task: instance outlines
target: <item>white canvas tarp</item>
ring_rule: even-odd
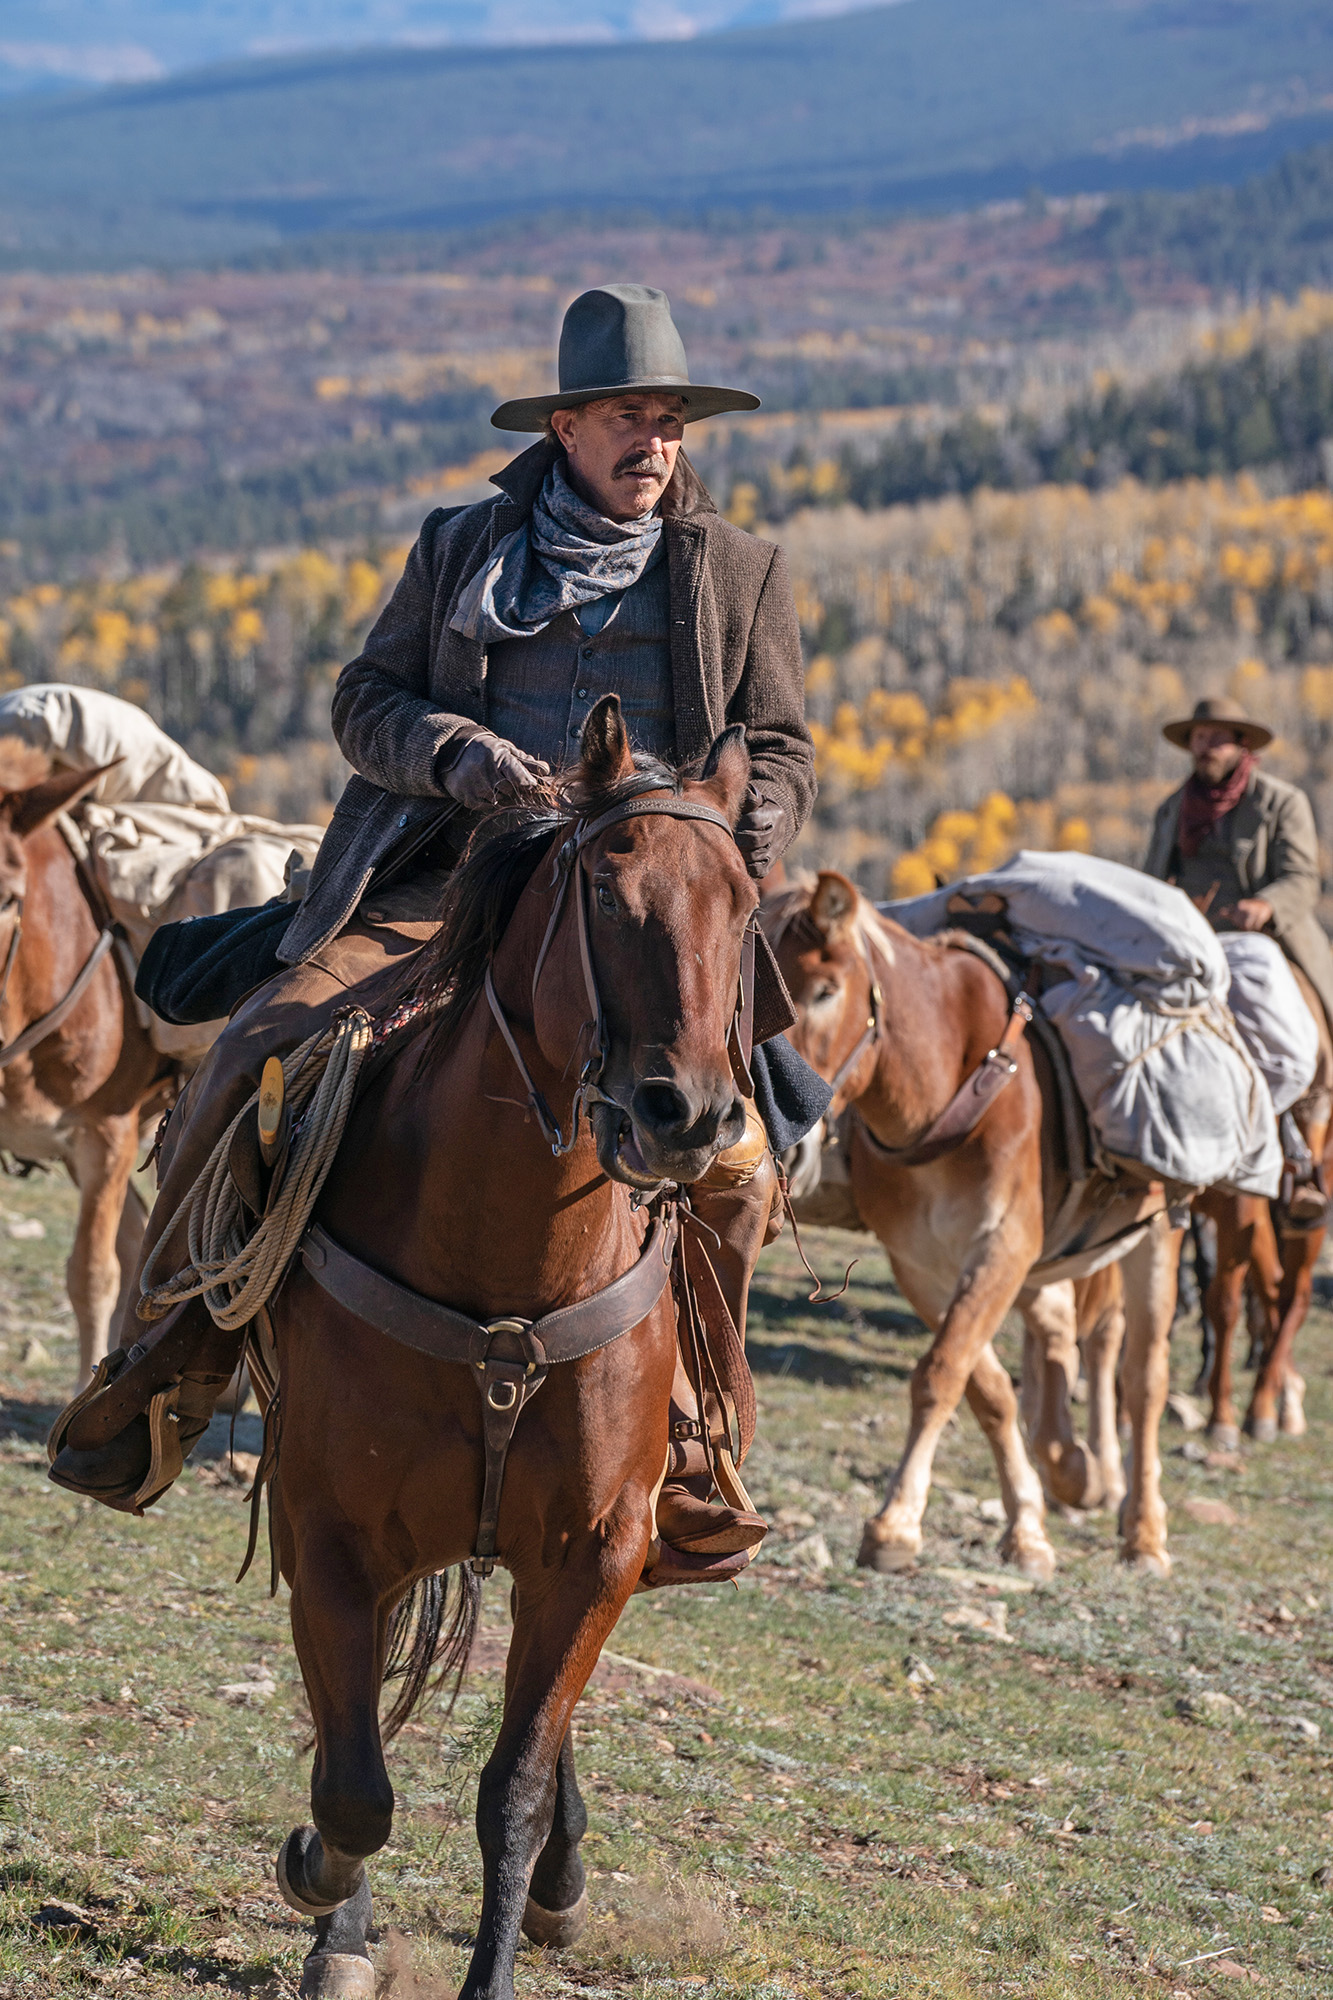
[[[1232,972],[1220,940],[1184,893],[1128,867],[1084,855],[1021,852],[1000,870],[967,878],[924,897],[883,904],[881,912],[919,936],[950,927],[949,900],[1002,897],[1008,928],[1024,954],[1043,962],[1047,982],[1039,1003],[1062,1037],[1095,1141],[1108,1163],[1129,1162],[1176,1183],[1276,1195],[1282,1164],[1272,1097],[1226,1003]]]
[[[1281,1115],[1307,1093],[1313,1081],[1319,1054],[1319,1030],[1289,963],[1276,940],[1263,933],[1224,933],[1218,938],[1228,961],[1231,977],[1227,1000],[1236,1024],[1268,1084],[1276,1112]]]
[[[315,825],[283,825],[258,816],[232,813],[222,783],[190,758],[135,705],[93,689],[55,684],[34,684],[0,696],[0,738],[13,737],[46,755],[57,767],[87,770],[121,759],[76,809],[77,827],[110,910],[123,927],[137,961],[153,932],[164,923],[261,904],[284,892],[288,860],[295,851],[303,868],[313,861],[323,830]],[[149,1031],[158,1049],[187,1064],[202,1060],[223,1022],[176,1027],[149,1016]]]

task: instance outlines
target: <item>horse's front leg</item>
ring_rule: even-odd
[[[1280,1290],[1258,1366],[1244,1430],[1258,1442],[1269,1442],[1280,1433],[1290,1436],[1304,1436],[1306,1428],[1303,1405],[1304,1382],[1292,1364],[1295,1341],[1308,1312],[1314,1276],[1325,1233],[1322,1229],[1284,1238],[1281,1245],[1282,1264]]]
[[[998,1472],[1008,1526],[1000,1546],[1002,1559],[1013,1564],[1024,1574],[1047,1581],[1055,1572],[1056,1556],[1045,1530],[1045,1508],[1041,1483],[1023,1447],[1018,1417],[1018,1401],[1010,1378],[991,1345],[986,1343],[966,1387],[965,1395],[992,1448]]]
[[[923,1544],[922,1523],[929,1495],[934,1457],[943,1429],[953,1414],[986,1347],[1016,1297],[1031,1259],[1027,1244],[1010,1244],[1008,1224],[1003,1224],[979,1245],[977,1254],[961,1274],[930,1347],[912,1373],[909,1433],[903,1455],[890,1481],[883,1509],[865,1522],[858,1565],[889,1573],[913,1566]],[[913,1306],[930,1322],[929,1300],[915,1297],[912,1273],[895,1260],[895,1273]]]
[[[587,1811],[576,1781],[572,1729],[567,1730],[557,1761],[554,1809],[551,1830],[534,1867],[522,1923],[523,1932],[535,1943],[559,1948],[574,1943],[587,1923],[588,1905],[585,1872],[579,1848],[588,1826]]]
[[[85,1386],[107,1351],[121,1287],[121,1266],[117,1254],[117,1243],[138,1141],[138,1120],[135,1114],[84,1120],[76,1128],[71,1148],[70,1169],[79,1191],[79,1206],[74,1239],[66,1269],[67,1288],[80,1337],[79,1388]]]
[[[476,1823],[483,1860],[483,1900],[474,1953],[457,2000],[512,2000],[514,1961],[521,1927],[538,1942],[572,1942],[586,1918],[586,1890],[578,1846],[585,1818],[574,1780],[568,1733],[574,1706],[642,1570],[651,1532],[646,1492],[631,1485],[601,1533],[567,1547],[562,1565],[554,1570],[515,1560],[515,1620],[507,1667],[505,1713],[500,1735],[479,1782]]]
[[[1088,1386],[1087,1427],[1087,1453],[1097,1467],[1096,1476],[1100,1506],[1116,1510],[1125,1496],[1126,1483],[1118,1430],[1117,1373],[1125,1335],[1124,1284],[1119,1264],[1115,1262],[1075,1289],[1081,1306],[1080,1328]]]
[[[1208,1431],[1209,1439],[1221,1449],[1235,1449],[1239,1442],[1239,1431],[1233,1397],[1233,1356],[1235,1336],[1242,1309],[1246,1274],[1250,1267],[1258,1198],[1224,1195],[1208,1198],[1216,1228],[1216,1259],[1212,1278],[1206,1294],[1204,1308],[1213,1333],[1214,1355],[1209,1384],[1211,1415]]]
[[[1174,1308],[1181,1230],[1171,1227],[1166,1215],[1158,1215],[1142,1240],[1121,1260],[1125,1289],[1126,1331],[1124,1371],[1125,1401],[1133,1435],[1133,1455],[1128,1493],[1121,1512],[1121,1551],[1124,1559],[1165,1578],[1170,1572],[1166,1527],[1166,1509],[1161,1497],[1159,1443],[1160,1425],[1169,1387],[1170,1334]]]
[[[1035,1392],[1027,1416],[1029,1442],[1047,1497],[1067,1507],[1084,1508],[1097,1504],[1097,1469],[1076,1437],[1072,1421],[1073,1393],[1078,1371],[1078,1323],[1074,1282],[1065,1279],[1021,1296],[1019,1306],[1025,1325],[1025,1382],[1030,1374]]]
[[[315,1920],[317,1934],[304,1966],[300,1990],[304,2000],[320,1996],[357,2000],[377,1990],[364,1934],[372,1911],[364,1861],[388,1841],[395,1800],[384,1763],[378,1715],[387,1622],[386,1605],[348,1541],[336,1531],[303,1529],[294,1563],[283,1562],[292,1587],[291,1614],[293,1634],[317,1736],[311,1786],[313,1825],[294,1828],[277,1857],[279,1891],[291,1907]]]

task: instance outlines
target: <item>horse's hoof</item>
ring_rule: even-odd
[[[1244,1428],[1246,1434],[1257,1444],[1270,1444],[1276,1441],[1278,1434],[1278,1425],[1275,1418],[1268,1416],[1257,1416],[1252,1413],[1246,1419]]]
[[[1170,1557],[1165,1550],[1156,1552],[1127,1549],[1122,1552],[1124,1564],[1139,1574],[1165,1580],[1170,1577],[1172,1566]]]
[[[873,1534],[871,1524],[867,1522],[857,1558],[857,1566],[883,1574],[901,1573],[916,1569],[920,1546],[919,1539],[915,1546],[898,1541],[880,1540]]]
[[[374,2000],[377,1986],[376,1974],[369,1958],[347,1953],[313,1952],[305,1959],[298,1991],[299,2000]]]
[[[283,1901],[299,1915],[316,1919],[329,1916],[351,1900],[351,1896],[323,1902],[306,1899],[294,1888],[290,1878],[290,1871],[294,1861],[298,1867],[311,1842],[320,1837],[312,1826],[294,1828],[279,1851],[275,1865],[276,1886]]]
[[[1306,1435],[1308,1427],[1304,1412],[1303,1399],[1306,1386],[1304,1379],[1289,1370],[1280,1396],[1278,1425],[1281,1435],[1289,1437],[1300,1437]]]
[[[589,1900],[586,1888],[576,1903],[566,1910],[555,1912],[547,1911],[528,1896],[521,1924],[522,1932],[536,1945],[552,1949],[564,1949],[573,1945],[585,1930],[589,1913]]]
[[[1235,1451],[1240,1447],[1240,1429],[1233,1423],[1211,1423],[1207,1431],[1207,1441],[1216,1449],[1222,1451]]]
[[[1000,1559],[1024,1576],[1039,1581],[1048,1581],[1053,1578],[1057,1565],[1056,1551],[1044,1536],[1018,1535],[1011,1531],[1002,1538],[999,1548]]]

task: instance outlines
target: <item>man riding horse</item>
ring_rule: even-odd
[[[611,285],[584,293],[567,311],[559,345],[559,392],[505,403],[492,416],[496,428],[544,434],[496,477],[497,498],[428,516],[396,590],[358,657],[341,671],[333,699],[333,732],[353,768],[299,906],[272,905],[218,943],[230,1005],[265,978],[177,1104],[160,1151],[160,1188],[140,1269],[167,1275],[190,1262],[178,1211],[223,1132],[256,1090],[265,1059],[296,1047],[354,997],[371,1014],[395,1004],[404,968],[479,817],[577,761],[584,722],[601,697],[617,694],[635,748],[688,768],[729,724],[743,724],[753,775],[735,837],[753,879],[771,871],[807,816],[815,788],[796,612],[782,552],[721,518],[681,447],[684,425],[723,411],[756,409],[754,395],[693,384],[665,294],[645,286]],[[107,1377],[57,1427],[52,1479],[124,1511],[139,1511],[169,1486],[239,1359],[241,1337],[217,1327],[195,1298],[146,1329],[131,1322]],[[657,1502],[657,1531],[680,1571],[756,1547],[766,1528],[750,1511],[713,1504],[699,1466],[700,1410],[678,1361],[668,1476]],[[693,1191],[694,1209],[717,1235],[718,1280],[742,1337],[750,1274],[771,1225],[776,1180],[761,1127],[752,1118],[749,1138]],[[757,1042],[795,1018],[761,943],[754,984]],[[166,1449],[147,1412],[168,1384],[176,1418]],[[198,962],[208,918],[176,933],[175,957]],[[217,1009],[217,979],[202,1004]]]
[[[1200,700],[1191,717],[1166,724],[1164,738],[1192,756],[1193,774],[1158,807],[1144,867],[1147,873],[1182,887],[1218,931],[1268,932],[1303,977],[1320,1033],[1320,1060],[1312,1088],[1292,1110],[1295,1132],[1284,1118],[1284,1144],[1295,1181],[1287,1206],[1291,1222],[1306,1227],[1322,1223],[1327,1202],[1322,1163],[1333,1104],[1333,949],[1314,911],[1322,888],[1316,827],[1309,800],[1299,788],[1260,769],[1256,757],[1272,740],[1272,731],[1252,719],[1229,697]]]

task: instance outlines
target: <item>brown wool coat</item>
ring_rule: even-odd
[[[342,670],[333,699],[333,732],[354,770],[325,834],[304,903],[284,937],[280,956],[291,965],[305,962],[344,927],[377,869],[426,838],[450,803],[436,779],[436,755],[464,721],[484,722],[486,655],[484,646],[450,629],[449,622],[462,589],[499,541],[527,519],[555,449],[544,440],[525,451],[496,478],[499,496],[460,510],[437,510],[427,518],[398,586],[358,657]],[[720,517],[682,451],[662,504],[669,585],[677,757],[683,765],[702,757],[728,724],[744,723],[757,790],[787,807],[797,828],[809,814],[815,788],[811,740],[804,719],[804,682],[796,613],[783,552]]]
[[[1233,860],[1244,894],[1266,899],[1273,908],[1272,932],[1288,957],[1304,971],[1316,989],[1333,1026],[1333,949],[1315,911],[1322,887],[1317,833],[1309,800],[1298,787],[1257,769],[1240,801],[1229,816],[1226,829]],[[1158,806],[1144,868],[1147,873],[1167,881],[1173,873],[1183,785]]]

